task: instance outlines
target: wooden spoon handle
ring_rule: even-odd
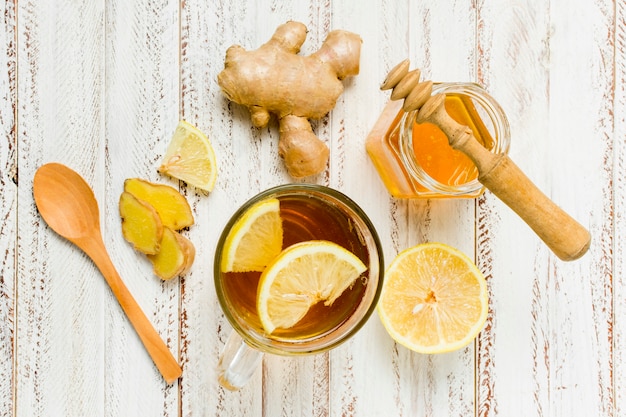
[[[177,380],[182,374],[182,369],[158,333],[119,276],[109,256],[101,239],[91,238],[87,241],[74,242],[89,255],[101,272],[128,318],[153,361],[167,383],[170,384]]]
[[[574,260],[584,255],[590,245],[591,238],[588,231],[541,192],[513,161],[507,156],[493,154],[478,142],[469,127],[461,125],[449,116],[444,107],[445,95],[441,94],[432,97],[419,111],[418,122],[429,121],[439,126],[448,137],[451,146],[466,154],[475,164],[479,172],[479,181],[521,217],[559,258],[566,261]]]

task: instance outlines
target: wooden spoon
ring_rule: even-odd
[[[171,384],[181,376],[182,370],[168,348],[141,309],[119,276],[107,252],[101,235],[98,205],[92,190],[80,175],[66,166],[56,163],[50,163],[40,167],[35,174],[33,184],[34,199],[41,216],[54,231],[72,242],[86,253],[100,270],[154,362],[167,383]]]

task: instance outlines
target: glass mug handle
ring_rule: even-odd
[[[218,364],[218,381],[223,387],[234,391],[243,387],[255,372],[263,356],[262,352],[251,347],[246,343],[236,331],[232,330],[221,354]]]

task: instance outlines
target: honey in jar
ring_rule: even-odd
[[[470,198],[479,196],[485,190],[478,180],[478,171],[472,162],[466,155],[450,146],[446,135],[435,125],[427,122],[420,124],[415,121],[418,111],[406,112],[402,111],[402,100],[389,102],[368,136],[366,146],[369,155],[391,195],[397,198],[428,198],[457,197]],[[508,120],[498,103],[478,85],[466,83],[443,83],[434,85],[433,94],[446,93],[445,108],[449,115],[457,122],[471,128],[475,137],[481,144],[494,153],[507,153],[510,141]]]

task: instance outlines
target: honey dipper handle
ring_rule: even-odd
[[[511,159],[505,156],[501,158],[498,164],[485,175],[479,175],[479,181],[518,214],[536,233],[559,258],[565,261],[575,260],[585,254],[590,245],[590,234],[584,227],[559,207],[537,188]]]
[[[460,125],[447,114],[443,105],[445,99],[445,95],[435,95],[419,110],[418,122],[429,121],[439,126],[448,137],[451,146],[466,154],[475,164],[479,173],[478,179],[482,184],[520,216],[559,258],[565,261],[575,260],[585,254],[589,247],[591,238],[589,232],[579,223],[548,198],[522,171],[508,156],[493,154],[481,145],[474,136],[470,128]]]

